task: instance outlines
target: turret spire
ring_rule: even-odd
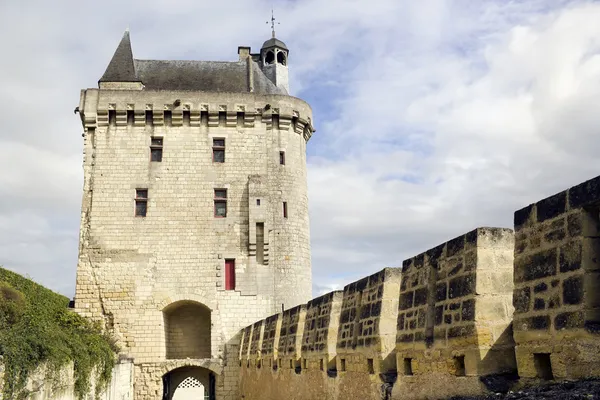
[[[131,45],[129,30],[128,28],[124,33],[122,38],[105,72],[99,82],[133,82],[137,81]]]

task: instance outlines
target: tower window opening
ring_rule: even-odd
[[[286,57],[284,52],[280,51],[277,54],[277,62],[285,66],[286,64]]]
[[[163,142],[163,138],[161,137],[152,137],[151,140],[150,153],[151,151],[151,161],[154,162],[162,162]]]
[[[256,199],[256,205],[259,206],[261,205],[261,203],[260,199]]]
[[[108,111],[109,121],[109,125],[116,125],[116,110],[110,110]]]
[[[223,138],[217,138],[213,139],[213,162],[220,163],[224,163],[225,159],[225,139]]]
[[[279,154],[279,159],[280,165],[285,165],[285,153],[284,151],[280,151]]]
[[[146,217],[147,211],[148,193],[148,189],[136,189],[135,206],[135,217]]]
[[[214,189],[214,216],[217,218],[223,218],[227,216],[227,189]]]
[[[268,51],[266,54],[265,59],[265,63],[268,64],[273,64],[275,60],[275,56],[273,51]]]
[[[134,125],[134,111],[132,110],[127,110],[127,124],[130,125]]]
[[[226,259],[225,262],[225,290],[235,290],[235,260],[233,259]]]
[[[153,114],[151,110],[146,110],[145,113],[145,121],[146,125],[151,126],[153,126]]]
[[[167,110],[165,111],[164,112],[164,125],[167,126],[172,126],[172,111],[168,110]]]
[[[186,126],[190,126],[191,114],[192,113],[188,110],[184,110],[182,116],[183,114],[183,125]]]
[[[283,202],[283,216],[284,218],[288,218],[288,213],[287,202]]]

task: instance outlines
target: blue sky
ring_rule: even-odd
[[[236,60],[239,45],[251,45],[255,51],[269,36],[270,7],[274,5],[278,19],[277,36],[289,46],[291,91],[312,104],[317,131],[308,145],[308,160],[314,294],[333,289],[387,266],[400,266],[403,260],[478,226],[512,227],[512,212],[530,203],[600,174],[600,115],[597,111],[600,85],[600,2],[537,0],[517,1],[371,0],[230,1],[226,4],[185,0],[170,4],[156,0],[88,2],[35,0],[27,3],[7,2],[0,3],[0,33],[5,39],[0,73],[0,263],[71,297],[75,280],[82,181],[82,145],[80,121],[72,112],[79,101],[79,89],[96,86],[126,27],[130,28],[135,58],[154,59]]]

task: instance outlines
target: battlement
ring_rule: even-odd
[[[79,108],[83,125],[87,129],[113,125],[119,127],[131,126],[142,127],[149,125],[156,127],[171,126],[251,128],[257,124],[264,123],[267,129],[291,130],[309,140],[315,131],[312,122],[312,111],[307,103],[294,97],[279,95],[262,95],[238,93],[227,95],[211,93],[204,94],[185,92],[139,92],[134,95],[126,91],[112,91],[93,89],[82,90]]]
[[[600,376],[600,316],[600,176],[515,212],[515,230],[489,227],[478,228],[403,261],[401,268],[387,268],[345,286],[343,291],[330,292],[299,306],[250,325],[242,336],[242,361],[261,353],[275,368],[256,369],[257,362],[240,362],[240,389],[245,399],[268,399],[291,398],[300,393],[306,398],[351,399],[414,399],[488,394],[487,384],[492,378],[506,389],[545,379],[575,379]]]

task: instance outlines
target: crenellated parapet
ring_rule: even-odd
[[[222,97],[215,102],[211,102],[212,93],[207,93],[207,98],[199,98],[196,92],[192,95],[184,93],[168,93],[138,92],[134,98],[126,91],[112,91],[93,89],[82,90],[79,110],[85,129],[106,127],[112,125],[119,127],[133,126],[138,127],[149,125],[157,127],[165,126],[220,127],[244,129],[254,127],[259,123],[264,124],[267,130],[277,129],[281,131],[290,131],[303,136],[307,142],[315,131],[313,126],[310,107],[300,99],[285,96],[282,103],[282,96],[267,96],[236,94],[236,100],[224,104]],[[248,103],[238,102],[248,96]]]

